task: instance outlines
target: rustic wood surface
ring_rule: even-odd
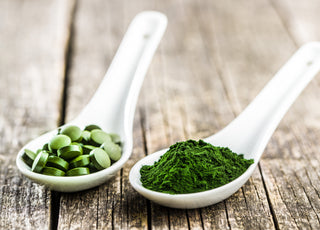
[[[219,1],[211,0],[158,1],[154,0],[94,0],[44,1],[0,0],[0,208],[0,229],[217,229],[320,229],[320,104],[319,100],[320,80],[319,75],[310,83],[285,116],[270,141],[254,174],[242,188],[225,201],[205,208],[190,210],[180,210],[163,207],[147,200],[134,191],[128,180],[128,174],[133,164],[146,155],[182,140],[203,138],[217,132],[238,115],[297,49],[306,42],[320,40],[319,13],[320,1],[258,0]],[[142,10],[157,10],[166,14],[169,22],[167,30],[154,57],[141,90],[134,121],[134,148],[131,158],[112,180],[96,188],[76,193],[57,193],[30,181],[20,174],[15,165],[16,154],[23,145],[40,134],[66,122],[75,117],[91,98],[104,75],[132,18]]]

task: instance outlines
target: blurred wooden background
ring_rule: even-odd
[[[285,116],[269,143],[259,165],[250,179],[242,188],[227,200],[205,208],[192,210],[179,210],[162,207],[145,199],[133,190],[128,181],[128,173],[135,162],[146,155],[182,140],[203,138],[217,132],[238,115],[297,49],[306,42],[320,40],[320,1],[258,0],[186,0],[182,1],[164,0],[79,0],[41,0],[0,0],[0,229],[237,229],[320,229],[320,127],[319,76],[312,81]],[[169,22],[167,30],[154,58],[144,82],[136,110],[134,128],[134,148],[132,156],[122,170],[109,182],[99,187],[83,192],[68,194],[53,192],[27,179],[19,173],[15,165],[15,158],[19,149],[31,139],[72,119],[90,99],[105,73],[132,18],[142,10],[157,10],[167,15]]]

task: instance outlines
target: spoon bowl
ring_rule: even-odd
[[[249,159],[254,159],[254,163],[239,177],[227,184],[217,188],[197,193],[181,194],[168,194],[150,190],[142,186],[140,179],[140,170],[143,165],[151,165],[161,157],[168,149],[161,150],[157,152],[147,156],[136,163],[131,170],[129,176],[130,183],[136,191],[150,200],[155,202],[161,205],[173,208],[185,208],[189,209],[205,207],[219,202],[227,198],[237,191],[250,177],[256,167],[271,136],[288,109],[299,95],[320,69],[320,43],[313,42],[305,45],[300,48],[263,89],[258,95],[236,119],[218,133],[203,140],[215,146],[229,147],[232,151],[240,154],[244,154],[244,158]]]
[[[88,175],[67,177],[50,176],[32,172],[30,167],[21,159],[25,149],[29,149],[35,151],[40,148],[52,138],[57,133],[57,129],[49,132],[33,140],[24,146],[19,152],[16,159],[16,165],[22,174],[34,181],[47,186],[52,190],[63,192],[75,192],[91,188],[99,185],[105,182],[114,176],[119,171],[129,158],[132,152],[132,130],[135,108],[141,86],[149,65],[166,28],[167,22],[166,16],[161,13],[153,11],[147,11],[139,14],[133,19],[107,72],[95,94],[87,105],[74,120],[64,125],[76,125],[83,129],[86,125],[95,124],[99,126],[105,131],[111,133],[116,133],[121,137],[122,157],[108,168]]]

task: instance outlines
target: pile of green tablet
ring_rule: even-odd
[[[25,148],[22,158],[26,164],[30,166],[32,171],[48,175],[57,176],[75,176],[86,175],[110,167],[111,164],[119,160],[121,156],[120,137],[116,134],[104,132],[101,128],[96,125],[89,125],[83,130],[76,126],[70,125],[58,130],[58,134],[56,135],[40,149],[35,152]]]

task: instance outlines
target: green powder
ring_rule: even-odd
[[[201,140],[197,141],[191,140],[183,142],[179,142],[171,146],[167,152],[156,162],[152,166],[144,165],[140,170],[142,186],[149,189],[160,192],[172,194],[181,194],[205,191],[225,185],[243,174],[251,164],[253,164],[253,159],[248,160],[243,158],[243,153],[239,155],[233,152],[229,148],[223,147],[217,147],[205,142]]]

